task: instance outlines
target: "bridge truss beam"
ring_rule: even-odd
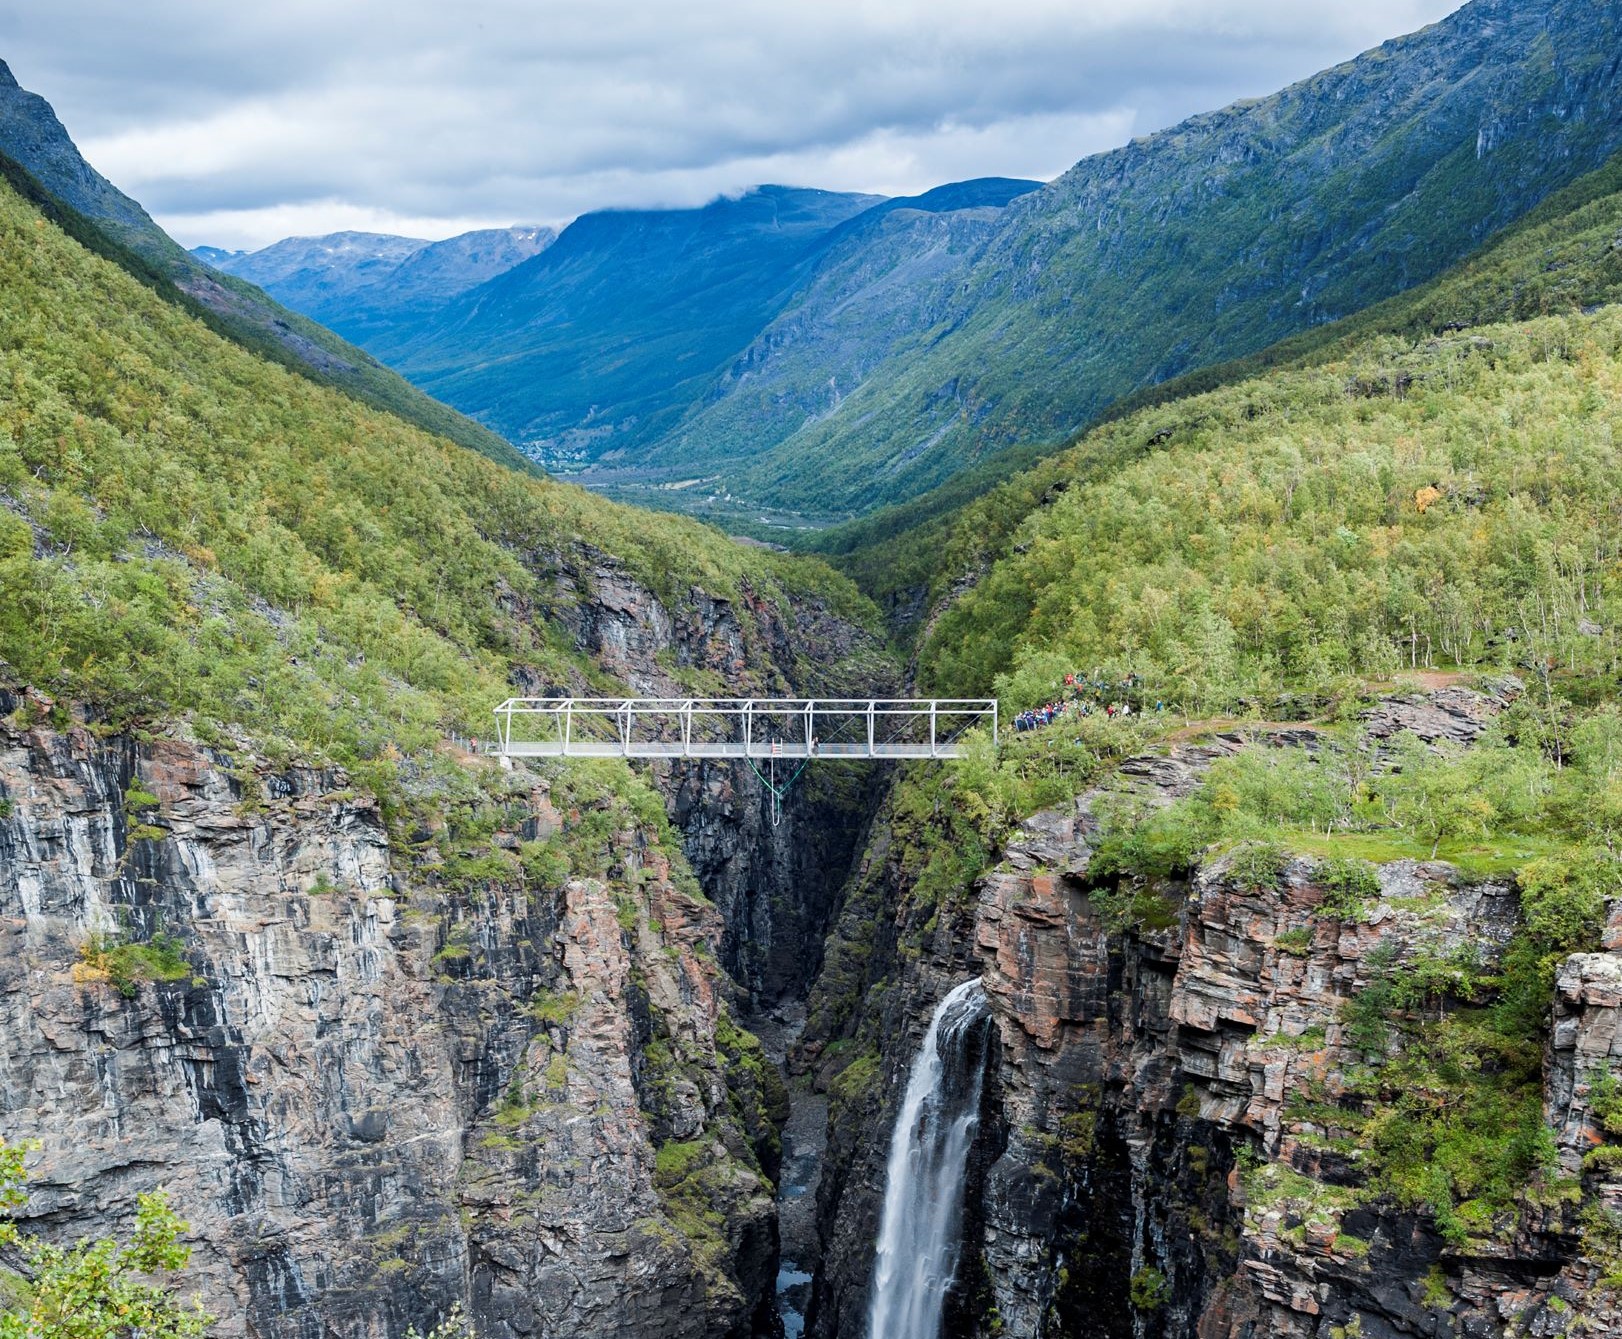
[[[970,730],[988,727],[994,744],[999,730],[995,700],[917,699],[512,699],[496,706],[498,752],[507,758],[546,757],[708,758],[756,760],[830,758],[878,760],[957,757]]]

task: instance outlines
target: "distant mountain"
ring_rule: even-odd
[[[540,254],[557,240],[558,234],[554,228],[529,225],[469,232],[428,244],[404,259],[387,278],[386,285],[397,303],[434,304],[450,300]]]
[[[59,200],[88,217],[98,220],[126,244],[145,242],[146,248],[162,249],[158,239],[168,240],[142,207],[111,184],[86,162],[45,99],[20,87],[6,62],[0,59],[0,148],[24,167]]]
[[[1049,187],[1013,202],[991,235],[930,275],[857,271],[859,287],[902,315],[884,358],[855,376],[839,371],[847,340],[806,302],[840,314],[842,297],[812,289],[760,335],[737,374],[713,388],[661,452],[704,444],[736,462],[726,478],[734,492],[784,505],[867,507],[912,496],[1013,442],[1061,442],[1115,400],[1140,387],[1262,348],[1287,335],[1340,317],[1430,278],[1622,146],[1622,2],[1607,0],[1476,0],[1448,19],[1268,98],[1239,104],[1083,162]],[[762,385],[814,385],[827,370],[821,412]],[[725,399],[748,396],[755,411],[747,435],[723,418]]]
[[[196,258],[213,267],[226,270],[233,261],[250,253],[242,251],[232,251],[210,246],[199,246],[191,249],[191,254]]]
[[[239,253],[208,261],[216,268],[250,281],[289,306],[325,323],[324,308],[372,284],[428,243],[426,239],[348,231],[323,236],[288,238],[256,251]]]
[[[390,364],[551,464],[583,467],[591,484],[704,476],[713,486],[660,498],[667,503],[717,491],[776,507],[855,512],[913,497],[1013,443],[1062,443],[1121,396],[1344,316],[1429,279],[1622,146],[1622,0],[1475,0],[1446,20],[1266,98],[1237,104],[1085,161],[1045,188],[968,183],[905,202],[825,197],[836,209],[778,232],[773,210],[813,194],[772,189],[697,211],[587,216],[546,253],[453,303],[419,331],[371,345]]]
[[[541,252],[556,239],[555,229],[522,226],[471,232],[438,242],[377,233],[341,232],[324,236],[289,238],[255,252],[229,252],[203,246],[191,253],[215,268],[254,283],[279,300],[363,345],[383,331],[403,322],[422,322],[451,300]]]
[[[746,343],[785,305],[809,275],[819,250],[838,226],[883,201],[878,197],[768,186],[697,209],[599,212],[579,217],[548,250],[459,299],[421,330],[374,342],[373,349],[437,396],[454,397],[478,417],[548,461],[613,459],[655,443]]]
[[[220,274],[171,240],[136,201],[125,195],[87,163],[46,100],[21,88],[4,61],[0,65],[0,173],[83,243],[101,250],[171,298],[190,304],[220,332],[256,352],[516,468],[531,470],[529,463],[495,434],[423,394],[381,363],[313,321],[277,304],[248,282]]]
[[[759,331],[674,428],[646,452],[645,465],[656,472],[726,471],[750,454],[780,440],[790,428],[837,415],[846,396],[887,365],[896,350],[924,331],[942,332],[954,290],[951,281],[1003,225],[1008,205],[1039,190],[1040,183],[989,179],[943,186],[917,197],[892,199],[854,218],[826,239],[804,286],[785,310]],[[827,508],[824,499],[800,499],[799,504],[816,511]]]

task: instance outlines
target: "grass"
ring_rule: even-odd
[[[1431,842],[1405,832],[1340,833],[1326,834],[1297,828],[1281,830],[1278,838],[1293,851],[1327,860],[1354,859],[1377,864],[1435,859],[1456,867],[1464,876],[1477,879],[1510,877],[1534,859],[1559,855],[1570,850],[1570,839],[1562,836],[1496,833],[1490,841],[1476,842],[1465,840],[1443,841],[1433,858]]]

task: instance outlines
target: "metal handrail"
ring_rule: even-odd
[[[988,699],[932,699],[582,698],[511,698],[496,706],[498,751],[505,756],[772,758],[781,757],[836,757],[848,759],[945,758],[960,756],[960,740],[969,729],[989,724],[994,745],[998,736],[998,702]],[[544,739],[515,738],[514,723],[522,718],[551,718],[556,724]],[[786,737],[761,739],[756,734],[760,720],[782,723]],[[857,741],[834,739],[842,727],[865,726],[865,739]],[[675,739],[659,738],[660,723],[674,726]],[[654,722],[641,738],[637,736],[640,721]],[[694,732],[695,719],[714,728]],[[718,732],[742,738],[706,738]],[[592,737],[592,730],[611,737]]]

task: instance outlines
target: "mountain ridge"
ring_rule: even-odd
[[[1077,164],[1054,182],[996,204],[911,218],[900,208],[869,220],[874,248],[864,253],[857,218],[792,282],[792,296],[757,307],[758,326],[728,319],[701,351],[681,350],[692,373],[633,385],[622,370],[594,387],[577,385],[592,363],[569,355],[574,345],[616,348],[612,320],[564,334],[564,318],[544,293],[522,302],[510,275],[380,356],[549,462],[636,500],[693,510],[716,498],[825,516],[854,514],[917,495],[1016,442],[1056,447],[1115,401],[1145,386],[1249,353],[1422,283],[1622,146],[1622,77],[1615,34],[1622,28],[1619,0],[1541,0],[1533,5],[1475,0],[1446,19],[1266,96],[1206,113]],[[672,304],[671,321],[703,316]],[[650,332],[620,330],[622,344]],[[672,494],[669,482],[704,484]]]
[[[252,252],[228,252],[209,247],[194,248],[192,254],[218,270],[252,282],[279,300],[363,346],[382,331],[406,322],[420,322],[457,297],[543,251],[557,239],[555,229],[518,224],[508,228],[475,230],[437,241],[386,234],[352,231],[286,238]]]
[[[213,270],[172,241],[139,204],[114,186],[85,160],[47,100],[22,88],[4,61],[0,62],[0,151],[42,192],[83,222],[74,231],[82,242],[84,227],[100,230],[113,246],[107,254],[149,284],[166,288],[171,298],[194,305],[223,334],[255,352],[327,385],[331,385],[522,472],[534,473],[534,466],[502,438],[446,405],[433,401],[381,362],[306,317],[280,305],[252,285]]]
[[[1060,440],[1122,393],[1263,346],[1293,330],[1345,314],[1430,276],[1622,144],[1622,78],[1614,36],[1622,27],[1622,5],[1561,0],[1529,7],[1477,0],[1449,18],[1267,97],[1206,114],[1081,163],[1038,193],[1012,203],[1001,230],[940,298],[940,318],[894,355],[891,374],[851,388],[836,415],[818,420],[742,471],[739,485],[784,504],[828,493],[830,456],[845,479],[835,496],[863,503],[881,499],[875,476],[904,496],[1014,438]],[[1301,185],[1281,195],[1276,184],[1286,165]],[[1249,238],[1236,266],[1230,259],[1234,236]],[[813,489],[805,462],[818,461]]]

